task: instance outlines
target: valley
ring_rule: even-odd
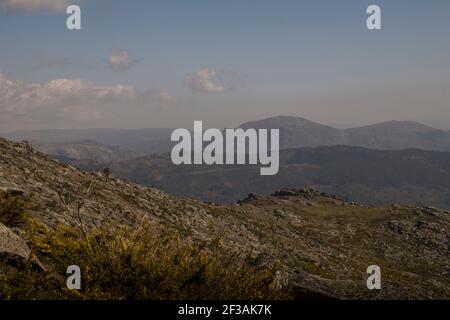
[[[280,129],[280,172],[270,180],[255,176],[256,169],[254,165],[229,165],[222,167],[215,165],[176,166],[170,160],[169,152],[176,144],[170,140],[172,129],[148,129],[132,130],[110,129],[68,130],[47,130],[9,133],[5,135],[16,140],[29,139],[34,147],[58,160],[86,171],[99,171],[109,167],[115,176],[143,185],[156,187],[168,193],[221,203],[233,203],[251,193],[270,194],[274,189],[287,187],[300,188],[310,187],[338,195],[347,200],[373,205],[401,204],[450,208],[450,186],[449,167],[450,135],[448,131],[438,130],[415,122],[391,121],[352,129],[337,129],[300,118],[281,116],[241,124],[240,129]]]

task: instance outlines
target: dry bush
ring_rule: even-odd
[[[89,231],[84,236],[76,227],[60,226],[57,230],[53,230],[38,222],[32,221],[28,230],[33,249],[41,259],[51,270],[44,275],[32,270],[9,277],[7,283],[8,288],[16,286],[16,292],[9,292],[9,298],[34,299],[157,299],[272,299],[289,298],[288,294],[277,290],[272,285],[277,266],[271,266],[263,270],[257,270],[240,254],[227,250],[218,240],[205,243],[191,243],[181,239],[177,233],[164,231],[147,223],[137,228],[123,227]],[[73,291],[65,290],[66,268],[71,265],[79,265],[82,271],[82,291]]]
[[[25,214],[25,210],[30,204],[31,197],[25,196],[14,196],[4,191],[0,190],[0,222],[7,226],[11,227],[15,227],[20,226],[25,224],[26,220]]]

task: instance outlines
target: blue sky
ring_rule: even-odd
[[[410,0],[372,1],[358,0],[280,1],[254,0],[200,1],[82,0],[78,1],[58,0],[52,1],[70,4],[79,4],[82,10],[82,31],[68,31],[65,26],[66,14],[50,5],[30,8],[21,0],[0,0],[0,68],[3,79],[0,89],[0,131],[28,128],[67,127],[122,127],[189,126],[192,120],[201,120],[218,127],[237,125],[242,122],[281,114],[307,117],[320,122],[338,124],[362,124],[388,120],[413,120],[450,129],[449,93],[450,72],[450,2],[445,0],[423,1]],[[366,27],[366,8],[371,4],[378,4],[382,10],[382,31],[369,31]],[[40,98],[41,102],[32,101],[32,107],[25,106],[30,96]],[[116,54],[121,68],[115,67],[110,60]],[[12,82],[6,90],[6,81]],[[68,96],[61,97],[63,90]]]

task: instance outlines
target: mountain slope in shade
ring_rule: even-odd
[[[445,131],[439,130],[414,122],[392,121],[359,128],[348,129],[344,131],[348,145],[360,146],[377,149],[399,149],[414,148],[428,150],[450,151],[450,135]]]
[[[374,150],[357,147],[341,146],[332,146],[328,147],[303,148],[284,150],[280,151],[280,171],[276,176],[260,176],[259,166],[241,166],[173,165],[169,154],[155,155],[111,164],[113,174],[144,185],[154,186],[170,193],[218,202],[233,202],[252,192],[257,193],[270,194],[274,189],[287,187],[298,188],[311,187],[338,195],[350,201],[355,201],[375,205],[387,205],[395,203],[432,206],[450,208],[450,153],[415,150]]]
[[[158,190],[144,187],[100,174],[89,174],[61,164],[34,150],[26,143],[14,143],[0,139],[0,191],[14,197],[28,197],[33,200],[33,206],[27,207],[24,215],[38,219],[52,228],[62,224],[74,224],[74,218],[67,209],[58,194],[62,195],[71,210],[76,210],[78,202],[82,200],[84,204],[79,214],[85,226],[90,227],[108,224],[116,226],[134,224],[144,216],[157,226],[166,230],[178,230],[181,235],[180,241],[196,242],[221,237],[224,248],[236,249],[244,255],[250,251],[257,256],[257,261],[277,262],[279,266],[278,272],[275,276],[280,285],[292,287],[300,298],[309,296],[376,299],[401,298],[450,299],[448,242],[450,226],[450,213],[443,210],[400,206],[379,208],[372,208],[348,203],[333,196],[311,190],[281,190],[269,196],[251,196],[238,204],[224,206],[168,195]],[[383,289],[376,292],[367,290],[365,278],[367,266],[375,263],[381,266],[383,274]],[[21,240],[16,244],[0,245],[0,250],[15,250],[26,243]],[[27,231],[18,227],[15,231],[21,238],[26,239]],[[42,266],[42,276],[46,278],[46,266]],[[5,230],[2,234],[12,235],[11,231]],[[10,263],[1,259],[0,263]]]

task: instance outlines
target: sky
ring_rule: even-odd
[[[450,130],[450,0],[421,1],[413,0],[307,0],[228,0],[224,1],[202,0],[0,0],[0,132],[28,129],[63,128],[96,128],[193,127],[193,120],[202,120],[210,127],[232,127],[244,122],[280,115],[291,115],[341,127],[361,125],[390,120],[411,120]],[[381,7],[382,30],[369,31],[366,26],[367,7],[373,3]],[[66,26],[66,7],[75,3],[81,7],[81,30],[68,30]]]

